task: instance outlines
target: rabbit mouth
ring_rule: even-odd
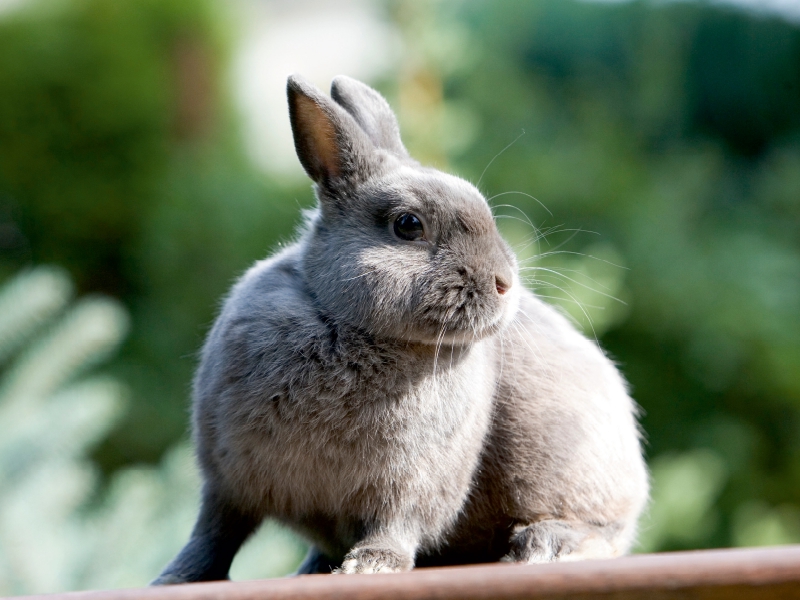
[[[474,342],[495,334],[504,329],[513,318],[518,304],[517,294],[515,290],[501,299],[488,299],[478,294],[468,294],[455,306],[448,309],[438,305],[430,308],[424,320],[426,324],[425,329],[430,333],[424,336],[427,343],[440,344],[462,344]]]
[[[477,342],[498,333],[503,330],[510,320],[503,311],[487,322],[478,323],[472,322],[446,322],[440,325],[437,332],[422,336],[421,342],[436,345],[465,345]]]
[[[489,337],[501,331],[505,325],[506,321],[501,314],[500,317],[488,324],[480,328],[455,328],[448,330],[436,341],[443,344],[469,344]]]

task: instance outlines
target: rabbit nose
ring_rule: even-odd
[[[496,274],[495,277],[495,284],[498,294],[503,295],[511,288],[511,283],[510,279],[506,275]]]

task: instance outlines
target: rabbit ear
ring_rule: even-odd
[[[320,92],[316,87],[297,75],[293,75],[288,78],[287,90],[290,118],[297,155],[306,172],[315,183],[326,186],[337,180],[348,180],[361,176],[365,178],[369,175],[374,146],[350,114]]]
[[[399,127],[394,113],[385,99],[376,91],[370,87],[356,80],[346,76],[337,76],[333,81],[331,87],[331,97],[352,115],[359,125],[363,129],[375,146],[389,151],[400,157],[405,158],[409,156],[401,140]]]

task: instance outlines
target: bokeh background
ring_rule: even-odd
[[[0,0],[0,432],[0,595],[145,585],[184,543],[196,515],[198,480],[187,439],[188,391],[196,355],[222,296],[240,272],[291,237],[302,208],[313,204],[311,190],[293,154],[284,97],[285,75],[298,70],[326,90],[332,76],[344,72],[377,86],[397,109],[406,143],[414,156],[480,184],[524,265],[527,285],[568,313],[619,362],[641,407],[654,497],[643,523],[639,551],[800,542],[800,3],[793,0],[706,2],[463,1],[97,0]],[[233,578],[278,576],[291,571],[305,552],[302,540],[269,523],[235,560]]]

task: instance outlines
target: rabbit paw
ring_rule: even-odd
[[[510,539],[510,552],[501,560],[505,562],[538,563],[544,563],[562,560],[580,545],[586,534],[577,530],[567,522],[556,520],[546,520],[516,528]]]
[[[189,583],[191,580],[185,577],[181,577],[180,575],[172,574],[163,574],[154,580],[148,585],[155,586],[174,585],[178,584]]]
[[[356,548],[346,555],[341,567],[335,570],[334,573],[349,574],[386,573],[408,571],[413,567],[413,562],[410,557],[399,554],[393,550],[386,548]]]

